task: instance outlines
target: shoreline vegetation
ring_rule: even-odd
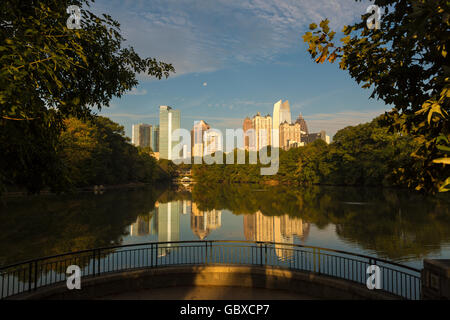
[[[125,135],[124,128],[106,117],[94,116],[84,121],[74,118],[69,118],[64,121],[65,128],[59,136],[56,148],[57,162],[59,166],[58,170],[61,175],[58,180],[40,186],[39,190],[31,193],[28,183],[34,182],[16,180],[15,183],[5,184],[1,197],[11,197],[37,193],[44,194],[78,193],[88,191],[96,191],[100,193],[107,189],[123,188],[144,186],[159,183],[169,183],[175,174],[175,165],[167,160],[156,160],[151,149],[135,147]]]
[[[276,175],[262,176],[260,172],[261,164],[253,165],[248,165],[249,153],[246,151],[246,164],[226,164],[226,155],[223,155],[223,164],[206,165],[202,164],[184,165],[185,169],[190,168],[195,181],[199,183],[257,183],[269,185],[290,185],[297,186],[320,185],[343,186],[374,186],[404,188],[414,189],[418,182],[419,173],[423,168],[424,162],[410,156],[418,146],[413,137],[395,132],[391,133],[385,123],[385,116],[381,115],[368,123],[347,127],[338,131],[330,145],[320,139],[306,146],[287,150],[279,150],[279,169]],[[237,151],[235,151],[235,162],[237,158]]]

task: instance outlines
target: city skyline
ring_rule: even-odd
[[[318,139],[324,140],[328,145],[331,141],[324,129],[317,133],[309,133],[306,121],[300,113],[294,123],[291,113],[289,101],[278,100],[273,107],[273,117],[269,114],[263,116],[259,111],[251,119],[247,117],[243,119],[241,128],[226,128],[230,129],[242,129],[242,145],[237,144],[232,148],[241,148],[250,151],[258,151],[266,146],[274,146],[287,150],[293,147],[301,147]],[[131,143],[136,146],[146,147],[150,145],[157,158],[173,160],[177,158],[172,151],[179,141],[172,141],[172,135],[175,130],[180,129],[180,124],[182,117],[180,111],[168,106],[159,106],[160,113],[159,124],[147,124],[141,123],[132,125],[132,136]],[[187,146],[185,141],[179,156],[183,158],[199,158],[223,150],[226,143],[226,134],[202,120],[196,120],[189,132],[190,137]]]
[[[110,108],[103,108],[100,113],[125,126],[127,136],[131,137],[131,125],[136,122],[153,123],[159,118],[157,105],[171,105],[184,115],[180,127],[190,130],[194,121],[202,119],[220,129],[241,127],[241,120],[258,112],[265,114],[272,112],[273,103],[283,98],[290,101],[291,112],[296,115],[300,113],[307,119],[311,132],[326,131],[331,137],[341,128],[366,122],[392,108],[379,101],[369,99],[370,91],[361,89],[348,75],[332,64],[317,65],[309,56],[306,45],[301,39],[301,35],[308,30],[309,23],[329,16],[332,29],[338,31],[336,38],[341,37],[340,31],[344,25],[360,20],[370,1],[356,2],[352,0],[331,1],[243,1],[217,2],[213,6],[194,0],[189,4],[169,1],[167,5],[159,1],[124,2],[99,0],[93,6],[93,10],[109,13],[118,18],[126,36],[128,44],[133,45],[140,54],[161,59],[174,65],[176,72],[167,79],[154,81],[143,75],[139,75],[140,85],[120,98],[113,98]],[[137,22],[141,28],[135,28]]]

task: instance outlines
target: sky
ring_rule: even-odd
[[[310,132],[326,131],[331,137],[341,128],[369,121],[390,108],[381,101],[369,99],[371,90],[360,88],[350,77],[346,71],[340,70],[337,64],[316,64],[311,58],[301,37],[308,29],[309,24],[328,18],[333,29],[339,32],[344,25],[359,21],[371,2],[350,0],[127,0],[96,0],[91,9],[96,13],[107,13],[120,22],[122,33],[126,39],[126,45],[133,46],[142,57],[152,57],[174,65],[176,72],[167,79],[159,80],[138,74],[139,86],[120,98],[114,98],[108,108],[103,108],[99,114],[108,117],[124,126],[127,136],[131,136],[131,125],[137,123],[159,124],[159,105],[168,105],[181,111],[181,126],[190,130],[195,120],[203,120],[216,129],[241,128],[244,117],[251,117],[257,113],[272,115],[274,102],[289,99],[293,121],[301,113],[306,121]]]

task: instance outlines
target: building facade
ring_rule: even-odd
[[[159,122],[160,120],[159,131],[159,158],[164,159],[173,160],[182,157],[182,155],[176,155],[172,154],[172,148],[179,143],[179,140],[175,141],[172,141],[172,134],[175,130],[180,128],[180,110],[174,110],[168,106],[160,106],[160,115]]]
[[[244,139],[244,146],[245,150],[252,150],[252,152],[255,148],[255,144],[254,129],[252,120],[248,117],[247,116],[244,120],[243,125]]]
[[[326,142],[326,143],[330,143],[330,137],[328,136],[324,130],[323,130],[318,133],[313,133],[302,135],[302,138],[306,144],[308,144],[320,139]]]
[[[137,124],[132,126],[132,144],[138,147],[151,147],[152,145],[152,125],[144,124],[140,123],[142,124]]]
[[[286,122],[289,124],[291,123],[291,117],[290,106],[289,101],[282,102],[282,100],[279,100],[278,102],[274,104],[273,115],[273,124],[272,126],[274,130],[280,129],[279,128],[280,124]]]
[[[159,125],[156,125],[152,127],[152,128],[151,147],[154,152],[159,152]]]
[[[302,141],[301,139],[302,133],[300,123],[290,124],[285,121],[281,124],[280,125],[279,131],[280,143],[280,148],[287,150],[292,147],[298,147],[302,145]]]
[[[308,134],[308,128],[305,120],[302,115],[303,114],[299,114],[298,118],[297,118],[295,123],[298,123],[300,125],[300,129],[303,133],[301,134]]]
[[[272,145],[272,117],[269,115],[263,116],[258,112],[256,116],[254,116],[252,120],[252,124],[254,129],[255,141],[256,150],[258,151],[264,147]]]
[[[199,121],[195,121],[194,125],[191,131],[191,146],[192,152],[191,150],[192,157],[203,157],[204,153],[204,138],[205,132],[209,130],[211,128],[210,127],[205,121],[201,120]]]

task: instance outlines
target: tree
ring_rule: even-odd
[[[107,15],[97,16],[89,11],[91,0],[32,0],[28,1],[14,0],[1,1],[0,8],[0,143],[2,155],[0,159],[0,186],[5,183],[23,185],[31,192],[37,192],[46,185],[60,191],[65,182],[61,173],[61,163],[56,155],[58,139],[64,127],[64,119],[71,117],[86,119],[90,117],[93,110],[108,106],[112,96],[120,96],[137,85],[136,73],[145,73],[159,79],[174,71],[173,66],[152,58],[141,58],[131,47],[125,48],[121,46],[125,39],[121,36],[119,23]],[[81,9],[81,29],[68,29],[66,25],[69,16],[66,12],[68,5],[78,5]]]
[[[332,41],[337,33],[328,28],[329,19],[323,20],[318,27],[315,23],[310,25],[311,32],[304,33],[303,40],[309,44],[308,51],[318,64],[327,60],[332,63],[338,60],[340,68],[349,72],[350,76],[365,88],[373,88],[371,98],[381,99],[387,104],[393,105],[393,110],[385,115],[385,119],[393,132],[407,133],[414,136],[419,146],[412,155],[425,169],[418,173],[416,189],[431,192],[450,190],[450,114],[450,69],[448,52],[449,46],[450,3],[445,0],[375,0],[374,2],[383,12],[380,29],[367,29],[366,20],[370,14],[362,15],[362,21],[353,25],[344,27],[340,47]]]

